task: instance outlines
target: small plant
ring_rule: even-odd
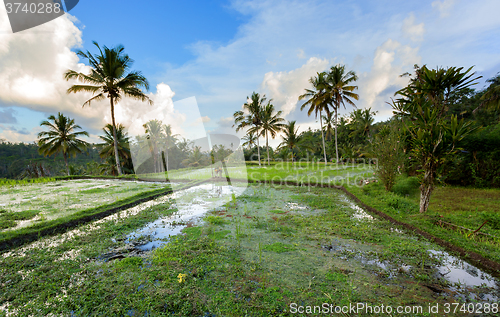
[[[204,218],[206,219],[205,220],[211,224],[216,225],[222,225],[228,222],[223,218],[219,216],[208,216]]]

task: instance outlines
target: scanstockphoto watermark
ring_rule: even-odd
[[[336,314],[340,315],[353,314],[388,315],[394,315],[398,314],[405,315],[434,314],[478,314],[489,313],[497,314],[499,311],[499,303],[449,303],[441,304],[437,303],[424,305],[410,305],[394,306],[381,304],[376,306],[362,301],[357,303],[349,303],[349,305],[336,305],[328,303],[324,303],[316,306],[300,305],[293,303],[289,304],[290,313],[299,315],[306,314],[327,314],[331,315]]]
[[[61,16],[70,11],[78,4],[79,0],[3,0],[13,33],[23,31],[35,27],[53,20]]]

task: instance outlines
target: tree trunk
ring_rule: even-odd
[[[336,156],[336,164],[338,165],[339,158],[338,153],[337,135],[337,108],[335,108],[335,140]]]
[[[269,150],[268,141],[268,133],[266,129],[266,144],[267,152],[268,166],[270,166]]]
[[[110,97],[111,110],[111,114],[113,130],[114,146],[115,158],[118,175],[122,175],[122,173],[119,156],[117,139],[116,128],[114,113],[114,106],[113,97]]]
[[[68,162],[67,157],[67,153],[63,152],[63,156],[66,167],[68,177],[69,175],[70,177],[70,174]]]
[[[420,197],[420,210],[419,208],[420,213],[425,213],[427,210],[429,205],[430,199],[431,194],[434,188],[433,183],[433,178],[431,174],[430,176],[430,172],[425,172],[424,177],[424,178],[420,187],[421,194]]]
[[[260,148],[259,139],[259,135],[257,131],[257,141],[258,155],[259,167],[261,167],[260,154]]]
[[[166,153],[167,154],[166,157],[167,155],[166,160],[166,170],[168,173],[169,167],[169,163],[168,165],[169,160],[168,155],[168,148],[169,146],[168,137],[167,135],[167,140],[166,144],[167,142]]]
[[[326,153],[325,141],[324,136],[322,122],[322,112],[320,109],[320,122],[321,132],[323,148],[324,156],[325,165],[327,164]]]

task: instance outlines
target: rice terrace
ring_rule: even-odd
[[[18,3],[7,1],[0,8],[0,39],[0,112],[0,316],[500,316],[500,84],[498,46],[498,3],[440,0],[409,3],[353,1],[274,1],[154,2],[155,9],[125,0],[119,6],[103,1],[97,10],[87,2],[22,0]]]

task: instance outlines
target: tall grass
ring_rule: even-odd
[[[14,186],[21,185],[19,186],[25,185],[36,184],[52,182],[56,181],[56,179],[47,177],[48,178],[41,178],[25,179],[19,180],[11,179],[7,179],[1,178],[0,181],[0,186]]]

